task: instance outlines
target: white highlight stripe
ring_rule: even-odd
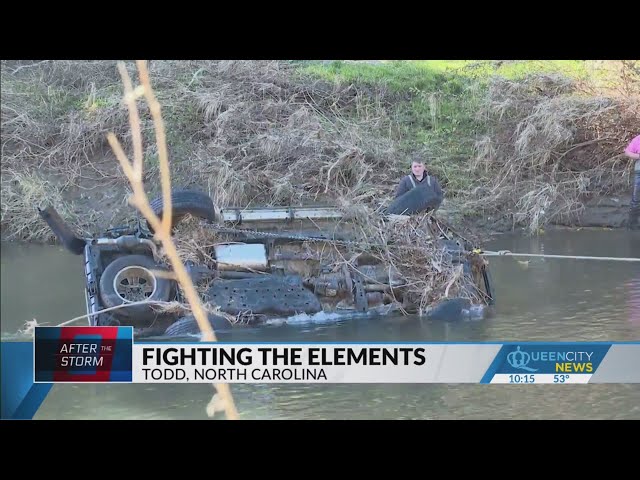
[[[490,383],[495,384],[580,384],[588,384],[593,374],[495,374]]]

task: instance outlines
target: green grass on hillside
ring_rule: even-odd
[[[429,152],[431,169],[442,176],[450,192],[462,192],[470,186],[472,179],[467,170],[475,139],[485,131],[486,125],[477,115],[489,78],[494,74],[511,79],[517,79],[533,73],[557,73],[577,79],[583,78],[588,74],[584,62],[571,60],[551,61],[509,61],[505,62],[453,60],[414,60],[410,61],[363,61],[301,62],[299,66],[301,74],[340,84],[352,84],[383,89],[397,99],[392,108],[391,118],[395,127],[388,129],[406,152],[425,150]]]

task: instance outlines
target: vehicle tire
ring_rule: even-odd
[[[113,315],[107,312],[107,313],[100,314],[96,323],[97,326],[120,326],[121,324],[120,320]]]
[[[164,302],[169,300],[172,291],[173,281],[169,279],[159,277],[152,272],[156,270],[167,271],[166,267],[157,264],[152,258],[142,255],[127,255],[118,258],[109,264],[105,269],[100,279],[100,296],[105,308],[113,307],[145,299],[151,301]],[[152,305],[138,305],[130,307],[124,307],[110,312],[113,316],[126,318],[136,321],[144,321],[154,319],[157,314]]]
[[[463,316],[463,310],[468,310],[471,306],[469,299],[459,298],[449,298],[442,300],[431,309],[427,314],[427,318],[431,320],[450,322],[460,321]]]
[[[389,215],[410,215],[422,212],[431,209],[435,209],[439,207],[443,199],[436,194],[434,190],[430,188],[422,188],[418,187],[410,190],[392,201],[385,211]]]
[[[214,204],[210,196],[202,192],[191,190],[174,190],[172,193],[172,228],[176,226],[185,216],[189,214],[195,217],[205,219],[214,222],[217,216]],[[162,196],[151,200],[150,205],[154,213],[161,219],[162,219],[164,205]],[[147,221],[147,227],[152,234],[154,229]]]
[[[168,327],[165,332],[165,336],[174,336],[199,335],[201,331],[197,321],[193,315],[182,317]],[[223,330],[232,328],[232,324],[224,317],[212,314],[208,314],[208,320],[214,331]]]

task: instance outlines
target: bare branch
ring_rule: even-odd
[[[118,62],[118,68],[123,81],[125,91],[124,100],[128,108],[131,127],[134,154],[133,165],[133,169],[136,181],[142,181],[143,157],[142,137],[141,132],[140,120],[136,102],[137,98],[132,85],[131,79],[123,62]]]
[[[150,108],[155,129],[159,155],[164,210],[162,222],[152,210],[142,182],[142,146],[139,119],[135,105],[135,92],[139,90],[133,88],[124,64],[119,63],[118,67],[125,87],[125,100],[129,106],[130,122],[134,140],[135,157],[133,169],[115,135],[109,134],[108,139],[133,189],[133,195],[130,201],[147,219],[154,230],[156,239],[160,241],[170,262],[201,330],[203,341],[217,341],[206,312],[188,273],[179,256],[171,234],[171,185],[169,163],[166,145],[166,138],[159,104],[153,92],[145,62],[138,61],[137,65],[145,98]],[[238,419],[238,415],[229,386],[225,384],[214,384],[220,396],[214,395],[207,408],[207,413],[212,416],[216,410],[224,409],[228,419]]]
[[[172,211],[171,190],[170,173],[165,131],[164,126],[164,122],[162,118],[160,105],[155,96],[151,86],[148,72],[146,62],[142,61],[137,61],[138,68],[141,82],[144,89],[144,94],[149,106],[155,130],[158,150],[163,201],[163,228],[168,232],[170,231],[172,222]]]

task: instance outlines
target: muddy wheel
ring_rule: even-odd
[[[439,207],[443,199],[435,193],[431,188],[413,188],[399,197],[393,200],[386,210],[386,213],[390,215],[410,215],[422,212],[431,209],[435,209]]]
[[[145,300],[157,302],[165,302],[169,300],[172,289],[172,280],[157,276],[154,271],[166,271],[166,268],[159,265],[151,258],[143,255],[128,255],[117,258],[106,267],[100,279],[100,295],[105,308],[113,307]],[[127,318],[138,321],[154,319],[157,314],[150,305],[136,305],[129,307],[124,307],[110,312],[113,316]]]
[[[201,331],[197,322],[194,316],[190,315],[191,316],[186,316],[179,319],[167,328],[165,332],[165,336],[174,336],[199,335]],[[209,322],[214,330],[215,331],[229,329],[233,326],[231,324],[226,318],[217,315],[209,314],[208,316]]]
[[[187,215],[191,215],[195,217],[204,219],[212,222],[216,221],[216,210],[213,202],[210,196],[202,192],[191,190],[174,190],[172,193],[172,227],[174,227]],[[161,219],[163,214],[163,198],[161,196],[151,201],[150,205],[155,214]],[[147,221],[147,228],[153,233],[152,227]]]

